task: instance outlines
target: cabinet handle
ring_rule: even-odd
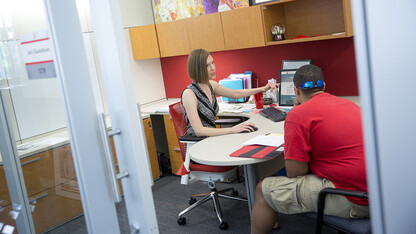
[[[103,112],[99,118],[102,141],[104,146],[105,156],[110,176],[114,198],[115,202],[117,203],[122,202],[120,189],[118,184],[118,180],[128,176],[128,172],[121,172],[118,176],[117,174],[111,148],[110,146],[109,137],[112,136],[122,133],[119,129],[114,129],[110,131],[107,131],[107,128],[105,120],[105,115]]]
[[[25,162],[21,163],[21,167],[22,166],[35,162],[40,160],[40,156],[39,158],[36,158]]]
[[[180,152],[180,148],[175,148],[172,150],[179,152]]]
[[[37,200],[45,197],[48,196],[48,193],[44,193],[46,194],[39,195],[39,196],[34,198],[28,201],[31,203],[35,203]]]

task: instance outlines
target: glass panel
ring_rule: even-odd
[[[27,58],[29,53],[42,54],[44,44],[38,42],[46,38],[41,36],[47,28],[42,0],[24,0],[0,1],[0,91],[2,92],[3,102],[8,111],[7,119],[10,127],[12,129],[20,162],[36,233],[44,232],[52,229],[65,222],[83,214],[82,206],[69,140],[63,102],[58,79],[54,76],[41,76],[53,66],[47,66],[48,60],[41,56],[33,60]],[[17,233],[16,218],[19,213],[12,206],[5,174],[11,169],[5,168],[1,154],[0,156],[0,233]],[[94,59],[90,33],[86,32],[83,34],[91,70],[91,75],[96,78],[97,100],[101,103],[98,78]],[[86,10],[81,7],[81,23],[86,19]],[[79,222],[80,230],[86,230],[85,222]],[[34,69],[38,76],[30,74]]]

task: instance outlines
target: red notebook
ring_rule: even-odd
[[[283,152],[280,147],[276,147],[259,145],[246,145],[248,146],[244,146],[238,150],[230,154],[231,157],[239,157],[254,158],[269,159],[273,159],[282,154]]]

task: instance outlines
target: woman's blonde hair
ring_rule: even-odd
[[[187,69],[189,77],[193,80],[198,83],[202,83],[207,84],[209,83],[209,75],[207,69],[207,59],[210,54],[209,52],[203,49],[195,49],[189,54],[187,64]]]

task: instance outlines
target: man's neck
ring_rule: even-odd
[[[302,99],[302,103],[303,103],[309,100],[314,96],[320,94],[325,93],[325,91],[320,90],[309,94],[303,94],[302,97],[303,95]]]

